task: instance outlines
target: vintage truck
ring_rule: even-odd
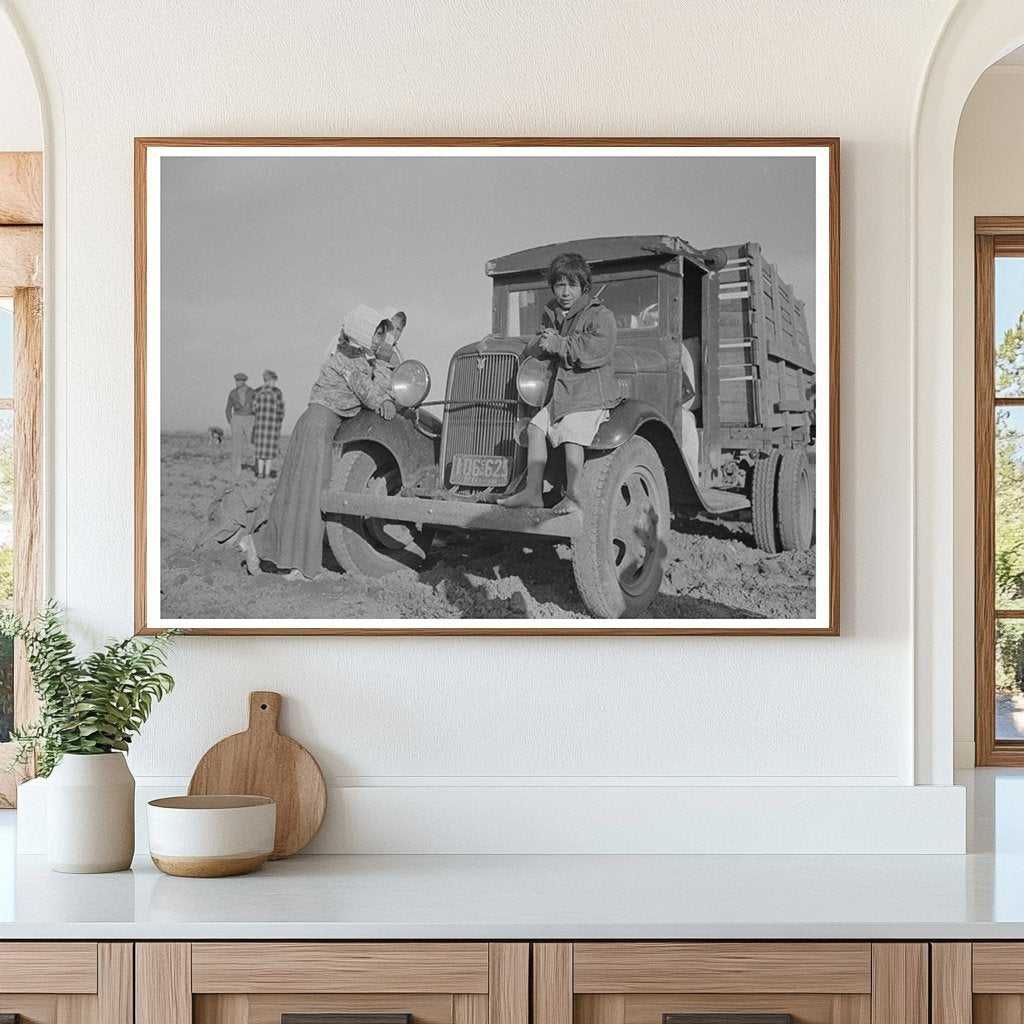
[[[481,340],[458,349],[451,359],[444,399],[423,402],[430,380],[423,365],[409,360],[395,371],[395,391],[407,408],[390,422],[367,412],[345,422],[337,433],[333,475],[321,498],[328,543],[345,571],[369,578],[425,563],[435,528],[538,536],[571,544],[573,573],[584,604],[594,618],[636,617],[652,603],[662,582],[670,528],[682,529],[699,512],[716,516],[750,508],[755,544],[769,552],[808,549],[814,536],[815,359],[803,305],[754,243],[702,250],[675,236],[630,236],[573,240],[512,253],[486,263],[493,285],[491,331]],[[505,509],[495,499],[520,487],[525,470],[525,426],[547,395],[551,365],[528,353],[550,292],[543,276],[553,256],[564,251],[581,253],[593,269],[594,291],[615,315],[618,331],[613,364],[621,398],[589,448],[582,478],[583,512],[558,516],[546,509]],[[559,500],[562,459],[549,458],[549,506]]]

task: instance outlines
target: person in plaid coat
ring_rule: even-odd
[[[252,402],[254,418],[252,433],[252,442],[255,448],[256,464],[255,475],[261,479],[269,476],[273,460],[278,456],[282,423],[285,409],[282,391],[277,386],[277,374],[271,370],[266,370],[263,375],[264,384],[256,391]]]

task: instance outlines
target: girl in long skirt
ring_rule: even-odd
[[[390,322],[370,307],[358,306],[344,317],[334,353],[325,361],[311,392],[309,407],[300,417],[290,438],[266,525],[255,536],[248,534],[239,542],[250,574],[262,572],[260,561],[273,563],[279,571],[287,571],[286,580],[312,580],[322,573],[324,525],[320,508],[320,495],[330,478],[334,436],[343,419],[358,414],[364,407],[376,411],[383,419],[392,419],[397,409],[389,388],[374,379],[375,354],[391,328]]]

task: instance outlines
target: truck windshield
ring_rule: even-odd
[[[658,290],[658,276],[654,272],[625,278],[620,277],[610,280],[602,280],[598,275],[594,281],[594,293],[614,315],[618,329],[649,329],[659,327]],[[540,332],[542,312],[551,295],[550,289],[545,285],[510,289],[506,330],[507,336],[523,336]]]

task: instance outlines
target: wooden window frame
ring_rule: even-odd
[[[995,739],[995,632],[997,619],[1024,620],[1024,610],[996,610],[995,605],[995,416],[997,407],[1024,407],[1024,397],[995,399],[995,258],[1003,256],[1024,257],[1024,216],[1018,217],[975,217],[975,745],[977,766],[1024,766],[1024,741]]]
[[[33,615],[41,608],[43,591],[42,470],[43,363],[42,298],[43,237],[42,218],[42,153],[0,153],[0,297],[14,299],[14,402],[2,402],[0,406],[14,409],[14,607],[23,618]],[[38,708],[23,650],[19,643],[14,656],[14,720],[16,727],[36,719]],[[14,743],[0,743],[0,807],[15,807],[17,786],[34,773],[34,765],[22,766],[14,772],[3,771],[15,755]]]

